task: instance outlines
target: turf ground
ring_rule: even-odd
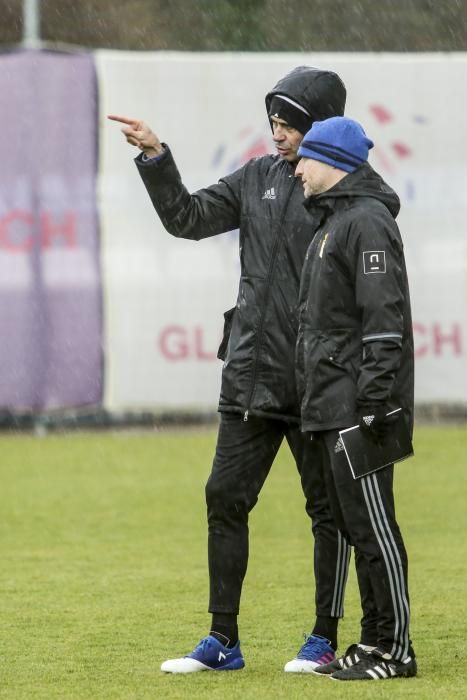
[[[283,674],[282,664],[294,656],[313,618],[312,548],[298,478],[287,450],[282,450],[250,520],[251,541],[250,564],[244,588],[240,625],[246,668],[240,672],[166,676],[159,671],[161,660],[188,652],[208,630],[204,483],[209,471],[215,439],[215,431],[140,434],[106,433],[43,437],[1,436],[0,599],[0,698],[23,699],[218,698],[287,699],[318,698],[437,698],[467,698],[467,448],[467,428],[425,428],[415,431],[416,457],[396,467],[398,515],[409,553],[412,606],[412,635],[419,662],[419,676],[415,679],[341,685],[315,676]],[[346,599],[346,616],[340,627],[340,650],[355,640],[360,615],[353,564]]]

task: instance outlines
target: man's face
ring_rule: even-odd
[[[296,129],[290,126],[283,120],[272,116],[271,121],[273,133],[273,140],[279,155],[287,161],[292,163],[298,160],[297,152],[303,138],[303,134]]]
[[[316,195],[326,191],[335,185],[337,173],[333,167],[325,163],[309,158],[302,157],[298,163],[295,172],[295,176],[301,177],[304,190],[305,197],[312,195]]]

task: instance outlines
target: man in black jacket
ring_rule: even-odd
[[[135,162],[154,206],[167,231],[178,238],[198,240],[239,228],[241,273],[236,307],[225,314],[224,339],[219,353],[224,362],[219,406],[220,422],[217,445],[212,470],[206,488],[210,590],[211,633],[188,656],[164,662],[162,670],[175,673],[243,668],[244,663],[238,640],[237,616],[248,557],[248,518],[285,436],[298,467],[315,540],[316,624],[295,659],[286,664],[285,671],[309,672],[319,663],[332,659],[337,645],[337,623],[343,612],[343,599],[350,549],[333,524],[324,486],[319,448],[303,438],[299,428],[299,406],[295,382],[294,356],[298,325],[297,306],[301,271],[305,254],[314,233],[302,205],[304,195],[294,175],[298,145],[314,120],[344,113],[345,87],[337,74],[301,65],[290,72],[266,95],[266,106],[277,154],[256,158],[215,184],[191,194],[184,187],[170,150],[144,122],[110,115],[126,125],[122,130],[128,142],[143,151]]]
[[[409,636],[409,599],[407,581],[407,555],[395,516],[392,465],[354,480],[338,431],[357,424],[372,441],[381,441],[394,427],[392,411],[399,409],[411,433],[413,424],[414,378],[414,354],[410,303],[402,240],[395,219],[399,210],[399,198],[367,163],[368,151],[373,145],[357,122],[345,117],[336,117],[312,124],[299,149],[300,161],[295,172],[302,178],[306,199],[305,204],[315,222],[317,209],[322,211],[322,221],[307,252],[302,274],[297,349],[297,381],[301,403],[302,429],[326,450],[325,472],[329,498],[336,524],[363,563],[357,570],[364,614],[363,625],[374,629],[374,647],[353,644],[342,657],[314,670],[338,680],[364,680],[415,676],[416,662]]]

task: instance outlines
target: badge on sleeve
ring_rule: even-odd
[[[363,260],[364,274],[382,273],[386,273],[386,264],[385,251],[363,251]]]

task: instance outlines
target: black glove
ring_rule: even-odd
[[[398,414],[387,415],[389,408],[384,404],[359,404],[357,407],[357,412],[359,427],[366,433],[376,442],[381,442],[389,431],[391,427],[397,420]]]

